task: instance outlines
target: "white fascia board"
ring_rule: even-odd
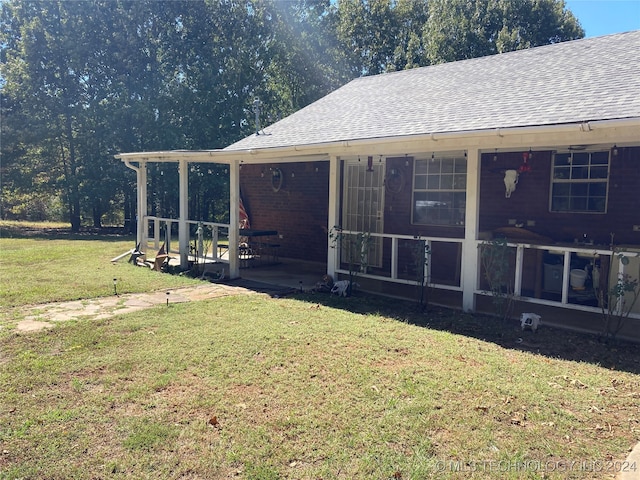
[[[306,162],[328,160],[330,155],[408,155],[433,151],[437,152],[473,148],[484,150],[530,148],[539,149],[580,144],[598,144],[615,143],[619,146],[640,144],[640,117],[624,119],[589,121],[569,124],[498,128],[483,130],[434,133],[395,137],[386,137],[340,141],[320,144],[298,145],[240,150],[171,151],[123,153],[114,157],[125,161],[175,162],[186,158],[189,162],[229,164],[234,161],[239,161],[243,164],[253,164],[293,162]]]

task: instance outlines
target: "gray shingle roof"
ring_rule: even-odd
[[[315,144],[351,140],[501,128],[564,124],[576,122],[640,117],[640,31],[625,33],[561,43],[485,57],[355,79],[337,90],[265,129],[262,135],[252,135],[229,146],[224,150],[239,150]]]

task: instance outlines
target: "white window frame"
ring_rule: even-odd
[[[441,154],[435,154],[425,157],[415,157],[414,162],[414,169],[412,177],[411,216],[411,221],[413,225],[452,227],[464,227],[466,221],[465,217],[466,193],[466,182],[468,171],[468,162],[464,152],[449,152]],[[416,202],[416,195],[425,193],[464,194],[464,199],[460,205],[448,208],[451,212],[452,219],[448,222],[433,222],[417,221]],[[453,170],[449,172],[442,172],[443,161],[453,161]],[[425,162],[427,168],[426,173],[418,172],[419,162]],[[435,173],[429,168],[436,163],[439,168],[439,172]],[[443,175],[451,176],[451,183],[444,182]],[[433,185],[429,185],[430,181],[439,183],[437,188]],[[457,170],[463,161],[463,171]],[[443,182],[448,184],[443,186]]]
[[[596,215],[606,214],[608,210],[608,202],[610,178],[611,158],[611,151],[599,149],[597,150],[559,151],[555,152],[552,158],[550,178],[549,201],[549,213],[587,214]],[[554,187],[561,184],[576,185],[582,185],[601,184],[605,183],[604,206],[603,210],[577,209],[570,208],[562,209],[554,208],[554,201],[558,196],[554,197]],[[607,154],[607,160],[606,165],[601,163],[592,163],[592,159],[595,154]],[[577,166],[574,165],[574,157],[588,155],[588,163]],[[579,169],[583,172],[587,172],[587,178],[573,178],[573,171]],[[566,161],[567,165],[556,163],[559,156],[568,156]],[[593,173],[598,171],[602,172],[604,167],[606,167],[606,177],[598,176],[592,176]],[[571,205],[572,200],[582,196],[569,194],[566,197]],[[565,170],[568,175],[567,177],[558,177],[558,169]],[[585,197],[588,206],[590,197],[587,193]]]

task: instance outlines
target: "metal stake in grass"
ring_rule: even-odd
[[[169,297],[170,293],[168,290],[166,293],[166,304],[168,308],[169,305]]]
[[[113,278],[114,295],[118,296],[117,291],[117,278]]]

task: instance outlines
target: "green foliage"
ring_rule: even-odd
[[[2,184],[1,217],[22,219],[60,216],[57,205],[64,204],[66,218],[75,230],[88,221],[98,228],[103,222],[135,217],[135,177],[112,156],[118,152],[222,148],[255,131],[252,106],[256,96],[262,102],[262,127],[289,115],[355,77],[483,55],[576,38],[584,34],[562,0],[432,0],[428,2],[408,0],[251,0],[244,2],[141,0],[133,1],[6,0],[0,3],[0,66],[2,102]],[[190,179],[190,190],[197,197],[189,208],[199,220],[217,220],[225,206],[224,176],[217,172]],[[163,167],[149,168],[150,192],[162,197],[151,202],[154,215],[169,216],[177,202],[178,188],[161,175]]]
[[[332,248],[338,249],[341,260],[348,265],[349,279],[350,282],[348,290],[348,294],[352,293],[356,283],[356,279],[359,273],[366,273],[369,266],[369,258],[373,241],[370,232],[346,233],[338,226],[334,226],[329,232],[329,243]]]
[[[640,280],[626,273],[619,275],[614,283],[611,278],[613,269],[609,268],[608,290],[598,290],[596,291],[603,321],[603,336],[608,338],[615,339],[620,330],[622,329],[640,296]],[[621,253],[619,253],[615,257],[624,265],[629,265],[629,258]],[[640,272],[638,274],[640,278]]]
[[[514,295],[513,290],[513,277],[514,253],[513,249],[508,246],[508,242],[506,238],[497,238],[479,245],[480,253],[480,258],[485,278],[489,286],[489,290],[492,296],[492,302],[497,316],[504,320],[508,319],[512,311]]]
[[[571,12],[566,9],[564,0],[498,0],[489,2],[482,0],[429,0],[429,17],[423,32],[423,42],[425,46],[425,63],[434,64],[478,57],[581,38],[585,33]]]
[[[431,256],[431,248],[427,240],[419,239],[411,244],[411,253],[413,261],[413,265],[416,275],[416,282],[418,289],[419,304],[421,309],[424,309],[428,303],[428,298],[425,298],[425,288],[429,281],[427,274]]]

